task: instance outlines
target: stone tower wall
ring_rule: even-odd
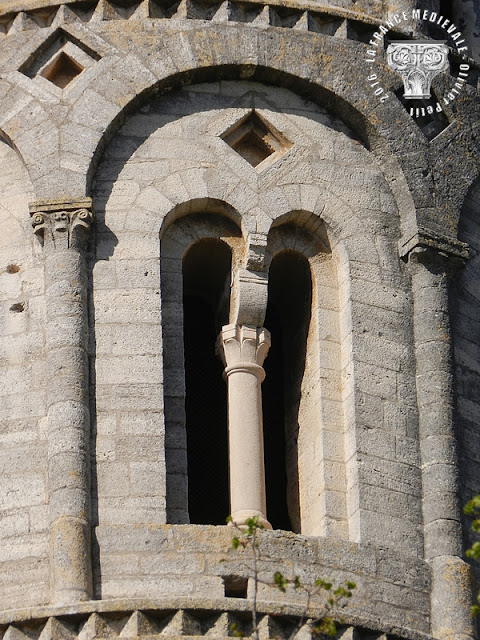
[[[28,203],[32,196],[32,187],[28,175],[17,154],[3,141],[1,147],[1,167],[2,235],[1,248],[2,272],[1,276],[2,306],[1,364],[2,370],[2,422],[1,523],[2,601],[13,606],[33,605],[41,601],[48,588],[48,508],[46,502],[46,385],[45,362],[45,308],[42,266],[34,255],[28,218]]]

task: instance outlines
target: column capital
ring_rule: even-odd
[[[262,366],[269,349],[271,343],[270,334],[267,329],[246,325],[241,326],[233,324],[223,326],[217,341],[217,350],[226,368],[225,372],[227,376],[233,371],[244,370],[254,374],[262,381],[265,374]]]
[[[44,248],[62,249],[73,248],[78,249],[85,246],[93,219],[92,204],[91,198],[78,198],[76,199],[38,200],[29,204],[32,225],[34,233]]]
[[[419,227],[414,235],[402,238],[399,244],[399,252],[400,256],[404,261],[413,266],[422,265],[438,273],[444,272],[447,275],[453,275],[460,269],[464,267],[469,256],[469,248],[467,244],[456,239],[450,236],[446,236],[425,228]]]
[[[391,41],[387,49],[387,63],[390,68],[401,76],[404,84],[404,98],[427,99],[431,97],[430,92],[431,83],[434,77],[448,68],[448,47],[444,41],[419,40],[413,41],[404,41]]]

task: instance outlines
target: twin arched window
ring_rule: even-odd
[[[170,522],[189,522],[195,524],[224,524],[229,513],[227,388],[222,376],[223,366],[215,351],[215,343],[222,326],[229,323],[231,273],[242,260],[243,243],[239,230],[231,221],[214,214],[196,214],[178,220],[168,229],[162,240],[162,308],[167,308],[167,321],[163,320],[164,333],[167,490],[167,517]],[[317,325],[312,314],[312,273],[309,258],[326,250],[311,239],[310,235],[292,224],[273,229],[269,243],[269,274],[268,301],[264,326],[271,332],[271,347],[264,364],[266,378],[262,386],[263,424],[267,505],[267,517],[274,528],[303,532],[308,525],[308,510],[302,505],[317,488],[304,486],[306,470],[300,468],[308,463],[309,449],[308,439],[321,420],[315,413],[315,376],[318,372],[313,354],[318,343]],[[170,375],[175,381],[184,380],[180,398],[169,383]],[[173,304],[177,308],[177,321],[169,321],[169,309]],[[321,517],[320,505],[311,505],[317,513],[316,521]],[[311,473],[308,481],[315,483]]]

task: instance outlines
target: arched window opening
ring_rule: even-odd
[[[270,266],[268,300],[265,325],[271,334],[271,348],[264,364],[266,376],[263,386],[263,407],[267,516],[273,528],[289,530],[300,532],[300,502],[299,495],[298,450],[299,412],[302,380],[304,375],[308,333],[311,313],[312,283],[309,261],[302,255],[292,250],[285,250],[275,255]]]
[[[219,240],[208,238],[193,244],[183,259],[183,296],[185,373],[186,393],[185,402],[187,445],[188,487],[188,507],[190,522],[194,524],[224,524],[229,513],[227,406],[226,385],[222,378],[223,366],[220,360],[215,354],[215,341],[221,326],[228,322],[231,261],[231,252],[229,246]]]

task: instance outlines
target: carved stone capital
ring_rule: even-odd
[[[405,91],[404,97],[408,99],[426,99],[431,97],[430,92],[431,83],[434,77],[448,68],[448,47],[444,41],[420,41],[392,41],[387,48],[387,60],[388,66],[402,77]]]
[[[469,249],[467,244],[448,236],[444,236],[433,231],[419,227],[416,233],[407,239],[402,239],[399,244],[399,250],[400,256],[404,261],[413,266],[420,264],[427,267],[433,271],[446,273],[448,276],[453,275],[460,269],[464,267],[469,256]]]
[[[226,368],[225,372],[227,376],[234,371],[244,370],[245,372],[252,373],[263,381],[265,374],[262,366],[269,349],[271,342],[269,331],[264,328],[259,328],[251,326],[242,326],[231,324],[223,327],[217,342],[217,349],[222,360]]]
[[[35,201],[29,205],[32,225],[34,233],[44,248],[61,249],[72,248],[79,249],[84,247],[86,243],[93,218],[92,203],[90,197],[72,200],[61,200]]]

